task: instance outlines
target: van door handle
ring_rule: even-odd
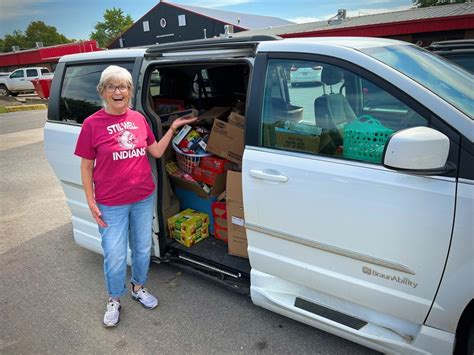
[[[250,175],[255,178],[259,179],[272,181],[279,182],[286,182],[290,179],[287,176],[279,174],[277,171],[270,171],[266,172],[261,170],[250,170]]]

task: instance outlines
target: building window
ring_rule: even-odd
[[[160,26],[163,28],[165,28],[167,24],[167,22],[165,18],[161,18],[160,21]]]
[[[149,25],[149,21],[143,21],[143,31],[146,32],[150,31]]]
[[[186,26],[186,18],[184,14],[182,15],[178,15],[178,20],[179,26]]]

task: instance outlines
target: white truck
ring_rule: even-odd
[[[9,75],[0,77],[0,97],[10,95],[15,96],[21,93],[34,93],[35,89],[33,84],[30,80],[39,79],[44,79],[48,78],[52,79],[53,75],[48,68],[44,67],[30,67],[26,68],[21,68],[14,71]]]

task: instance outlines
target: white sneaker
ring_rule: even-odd
[[[107,304],[107,310],[105,313],[103,321],[104,326],[109,327],[116,327],[120,320],[120,313],[121,305],[119,301],[116,301],[110,298]]]
[[[135,292],[134,291],[133,289],[134,287],[133,283],[131,286],[131,294],[133,299],[140,302],[142,306],[148,309],[153,309],[157,307],[158,306],[158,302],[157,298],[149,293],[147,289],[142,287],[139,291]]]

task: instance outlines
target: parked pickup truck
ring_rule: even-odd
[[[15,96],[21,93],[32,93],[36,91],[31,80],[38,79],[53,78],[53,74],[49,70],[48,68],[42,67],[31,67],[29,68],[21,68],[14,71],[8,76],[0,76],[0,96],[8,96],[10,95]]]
[[[101,254],[101,237],[86,200],[81,180],[80,159],[73,153],[83,120],[103,105],[96,89],[102,70],[113,63],[131,71],[134,82],[133,108],[143,114],[158,140],[169,129],[171,119],[166,110],[174,105],[177,110],[197,110],[203,123],[213,122],[206,151],[239,163],[239,172],[227,170],[227,181],[216,174],[210,191],[176,173],[175,158],[180,167],[184,157],[173,145],[161,159],[150,159],[157,187],[153,235],[153,261],[173,263],[231,286],[233,290],[249,291],[254,304],[382,352],[393,354],[472,354],[474,350],[474,104],[474,76],[458,66],[410,43],[380,38],[279,38],[262,36],[245,38],[213,39],[158,45],[148,48],[123,49],[63,56],[59,61],[51,89],[44,135],[45,154],[64,190],[72,216],[72,226],[76,244]],[[201,227],[200,241],[190,247],[182,245],[181,230],[169,217],[189,208],[203,212],[227,188],[227,224],[214,218],[214,231]],[[291,86],[291,68],[316,68],[319,76],[311,86]],[[127,132],[127,121],[117,121],[125,127],[112,132],[108,142]],[[218,229],[223,224],[227,229],[227,245]],[[121,157],[133,156],[133,149],[123,147]],[[199,169],[191,167],[193,176],[206,167],[201,159]],[[221,114],[226,106],[232,114]]]

